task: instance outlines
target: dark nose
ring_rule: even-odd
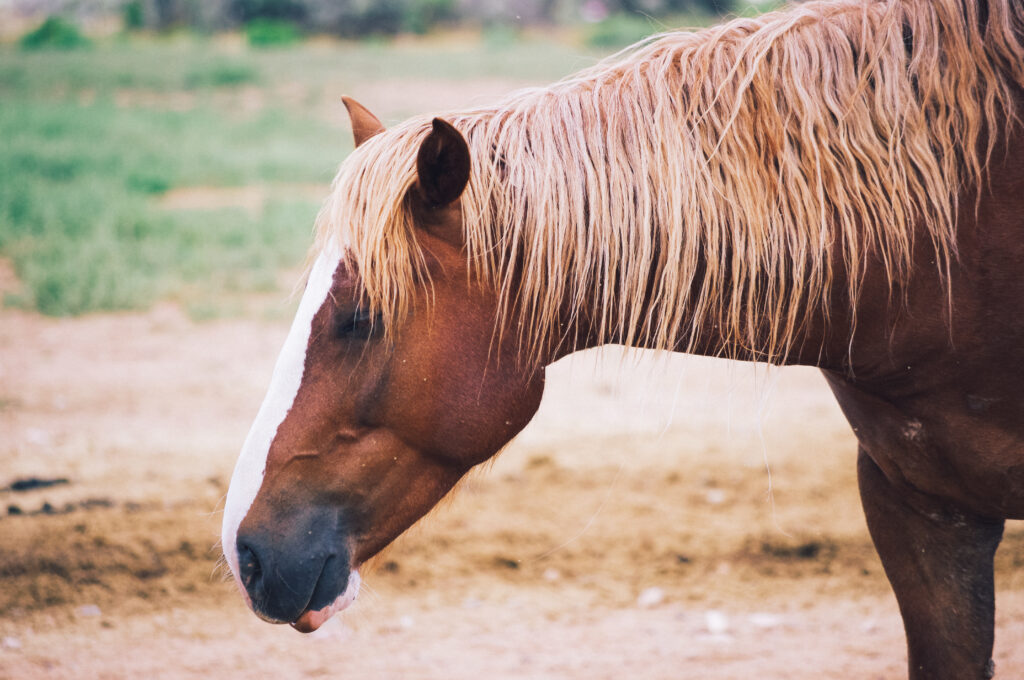
[[[316,522],[303,522],[293,531],[283,534],[279,531],[261,531],[254,528],[240,529],[236,545],[238,557],[239,578],[250,598],[254,611],[264,618],[278,622],[293,622],[308,610],[318,610],[332,603],[347,585],[349,573],[349,555],[333,527],[316,526]]]

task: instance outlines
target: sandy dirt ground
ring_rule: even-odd
[[[234,319],[194,323],[168,304],[150,312],[57,320],[8,309],[0,310],[0,547],[0,678],[234,678],[331,677],[456,680],[482,678],[900,678],[906,671],[900,618],[864,528],[854,480],[854,441],[822,379],[811,369],[764,370],[727,362],[672,356],[627,357],[615,349],[578,355],[551,368],[544,403],[533,423],[488,469],[472,475],[457,493],[379,559],[356,606],[308,637],[255,619],[217,567],[221,504],[238,449],[257,409],[289,322],[286,302],[277,301],[281,313],[271,320]],[[1013,524],[998,558],[997,678],[1024,675],[1024,532]],[[27,491],[6,489],[14,480],[66,478],[65,484]]]

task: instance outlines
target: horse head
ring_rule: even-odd
[[[475,465],[490,458],[524,427],[537,409],[543,388],[543,369],[519,362],[514,341],[496,332],[495,292],[472,281],[464,251],[460,198],[470,177],[470,154],[464,137],[446,121],[434,118],[416,154],[415,178],[404,199],[430,284],[419,287],[402,317],[387,323],[368,305],[359,270],[345,256],[344,245],[323,247],[312,267],[296,316],[274,370],[271,385],[238,459],[226,500],[222,538],[224,555],[251,608],[267,621],[292,623],[298,630],[311,631],[354,600],[359,588],[359,567],[429,511]],[[346,98],[357,147],[386,132],[378,119],[357,103]],[[386,145],[377,144],[373,153],[387,153]]]

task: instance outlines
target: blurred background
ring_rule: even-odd
[[[313,217],[352,141],[340,95],[353,95],[389,125],[413,114],[486,103],[516,88],[550,83],[654,32],[699,26],[774,7],[744,0],[79,0],[0,0],[0,678],[360,677],[365,678],[782,678],[902,677],[904,661],[900,619],[863,525],[854,480],[855,442],[818,373],[807,369],[776,371],[722,361],[606,350],[577,355],[552,367],[543,405],[535,420],[486,473],[472,475],[455,496],[379,559],[357,606],[309,637],[257,621],[218,567],[220,510],[235,457],[259,404],[296,303],[292,293],[311,242]],[[1024,628],[1017,565],[1020,535],[1011,530],[1000,558],[1001,615],[996,667],[1022,667]]]

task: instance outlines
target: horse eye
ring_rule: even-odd
[[[377,329],[381,326],[381,319],[379,314],[375,314],[367,308],[361,307],[356,307],[349,316],[340,316],[335,326],[335,334],[337,338],[356,339],[366,339]]]

